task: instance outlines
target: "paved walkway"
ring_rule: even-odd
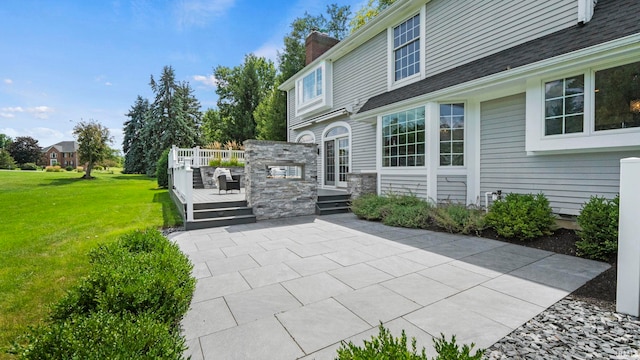
[[[350,340],[358,344],[376,334],[380,320],[398,337],[403,328],[409,337],[416,337],[419,348],[426,347],[429,357],[434,356],[431,337],[455,334],[459,343],[474,343],[483,348],[488,347],[607,268],[607,264],[481,238],[390,227],[377,223],[358,220],[351,214],[317,217],[305,217],[178,233],[171,236],[195,264],[194,274],[198,279],[192,305],[182,324],[192,359],[333,359],[342,340]]]

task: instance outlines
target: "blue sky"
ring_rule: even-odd
[[[42,147],[73,138],[72,127],[80,120],[95,120],[108,127],[115,140],[111,147],[121,148],[123,123],[138,94],[150,99],[149,75],[158,78],[164,65],[173,65],[178,80],[189,81],[204,110],[215,106],[216,98],[212,72],[217,65],[234,66],[242,63],[245,55],[250,53],[276,60],[277,51],[282,48],[282,38],[288,32],[291,21],[307,12],[314,15],[326,12],[326,4],[350,5],[353,13],[367,0],[301,0],[295,1],[259,0],[118,0],[110,1],[76,0],[2,0],[0,7],[0,132],[12,137],[29,136],[36,138]]]

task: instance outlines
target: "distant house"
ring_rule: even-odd
[[[282,84],[279,89],[287,92],[288,106],[287,116],[288,140],[294,142],[312,142],[318,144],[318,187],[328,189],[347,189],[347,174],[375,174],[378,193],[411,193],[426,199],[484,205],[485,194],[494,191],[546,194],[556,213],[575,215],[591,195],[613,197],[619,190],[619,159],[640,155],[640,0],[557,0],[535,1],[509,0],[498,1],[398,0],[374,19],[338,43],[327,41],[326,35],[314,32],[307,39],[307,66]]]
[[[48,166],[59,165],[65,167],[69,166],[74,167],[78,166],[78,143],[74,141],[63,141],[42,149],[44,165]]]

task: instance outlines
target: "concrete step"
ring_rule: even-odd
[[[214,219],[203,219],[191,221],[186,222],[185,227],[186,230],[191,230],[202,229],[242,224],[255,223],[256,219],[255,215],[244,215],[240,216],[222,217]]]
[[[325,208],[344,207],[349,207],[350,205],[350,201],[319,201],[317,202],[316,203],[317,207],[325,209]]]
[[[318,202],[335,201],[349,201],[351,197],[350,194],[345,194],[341,195],[327,195],[321,196],[323,195],[318,195],[318,199],[317,200]]]
[[[252,209],[248,207],[224,207],[226,208],[210,209],[206,209],[194,210],[194,219],[215,219],[225,217],[230,217],[248,215],[253,215]]]

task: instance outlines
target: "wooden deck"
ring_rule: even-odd
[[[234,190],[227,193],[223,191],[219,194],[217,189],[193,189],[193,194],[194,204],[203,203],[212,203],[227,202],[242,201],[246,200],[245,193],[245,189],[241,187],[240,193]],[[322,196],[333,195],[338,195],[345,194],[345,191],[330,189],[318,189],[318,195]]]

